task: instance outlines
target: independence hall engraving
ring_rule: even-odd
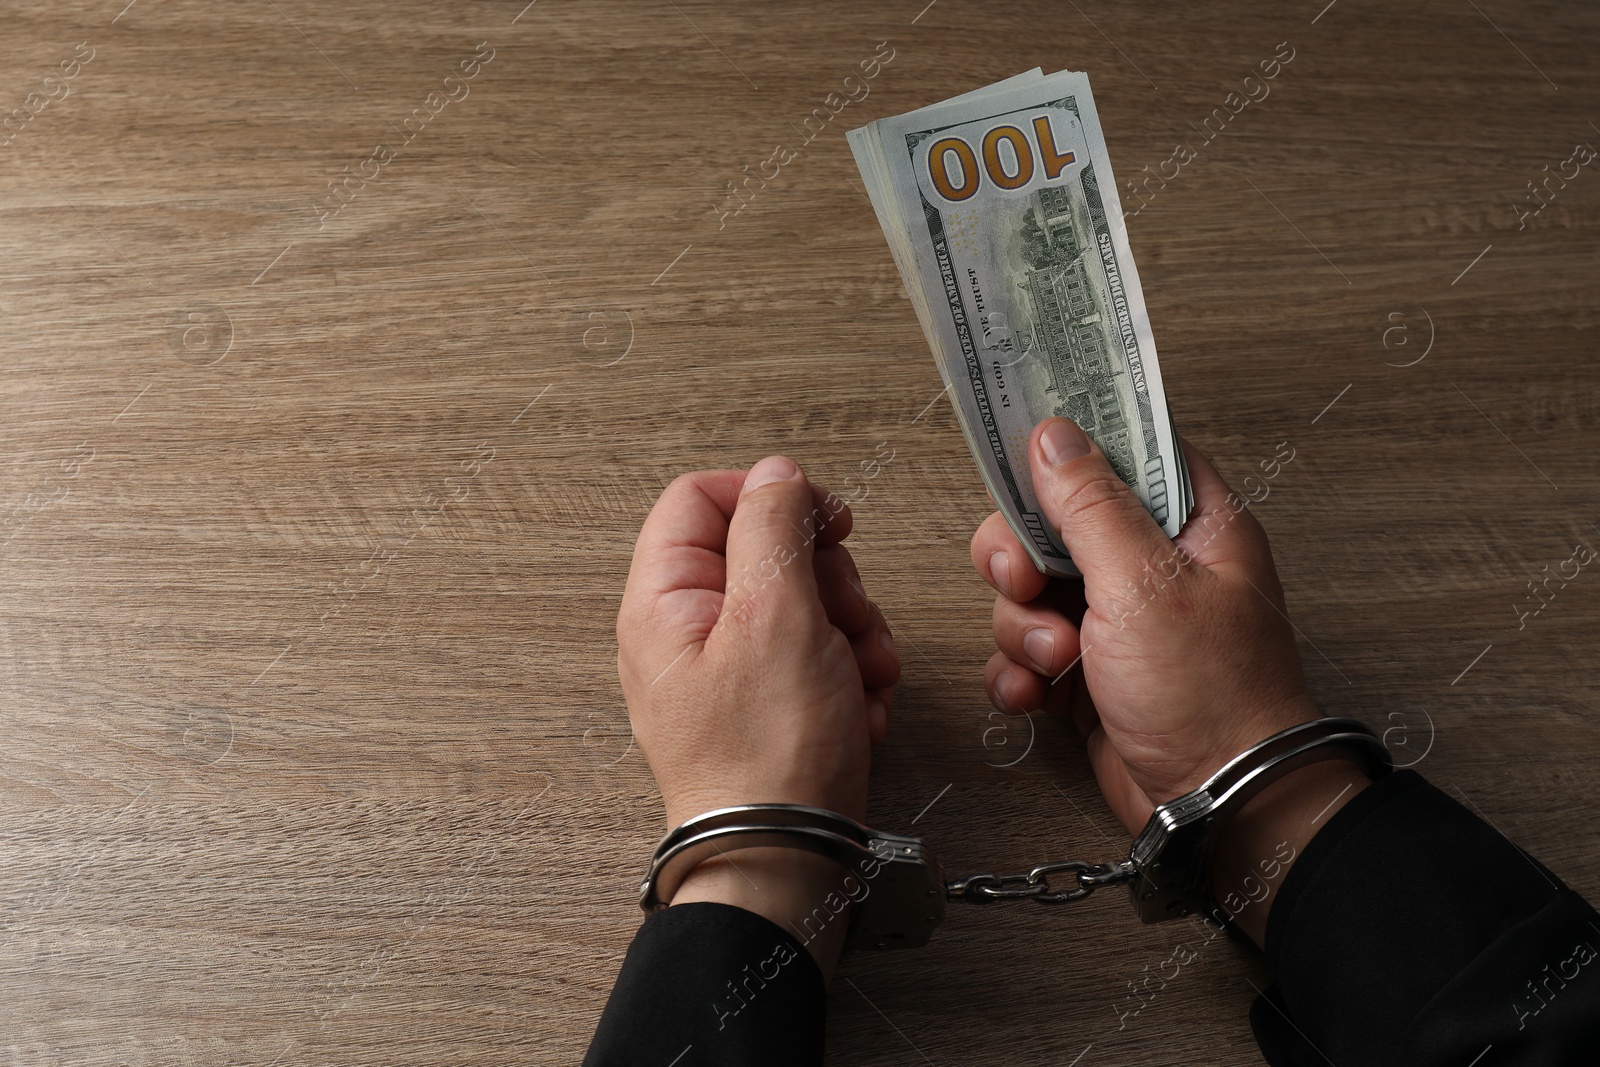
[[[1048,187],[1039,191],[1037,215],[1031,215],[1023,230],[1024,256],[1030,268],[1019,287],[1027,293],[1033,310],[1034,348],[1048,359],[1052,377],[1048,390],[1058,395],[1057,413],[1078,422],[1103,449],[1119,475],[1136,485],[1137,467],[1132,447],[1131,429],[1116,387],[1115,377],[1128,372],[1111,354],[1104,317],[1089,272],[1098,268],[1098,260],[1085,258],[1074,201],[1068,188]]]

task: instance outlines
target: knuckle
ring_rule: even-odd
[[[1236,511],[1224,506],[1198,512],[1190,518],[1184,529],[1185,537],[1191,541],[1198,541],[1201,546],[1208,545],[1232,526],[1246,521],[1243,517],[1248,514],[1248,509],[1240,509]]]
[[[857,584],[861,584],[861,577],[858,566],[850,550],[844,544],[833,544],[817,548],[815,558],[828,560],[831,566],[836,566],[845,577]]]
[[[820,635],[820,650],[823,656],[832,661],[842,661],[847,657],[853,656],[850,639],[835,627],[828,626],[824,633]]]
[[[643,604],[635,603],[624,603],[618,614],[615,629],[620,654],[629,654],[650,642],[652,634],[661,632],[661,627],[658,623],[660,608],[659,602],[648,601]]]
[[[1118,522],[1125,515],[1130,503],[1136,504],[1131,489],[1110,470],[1097,473],[1066,489],[1056,500],[1057,519],[1064,524],[1070,521],[1078,524]]]
[[[1091,606],[1096,614],[1118,629],[1123,629],[1146,609],[1159,593],[1159,587],[1153,586],[1148,578],[1142,583],[1129,578],[1119,584],[1113,583],[1096,589]]]
[[[1192,580],[1198,565],[1184,549],[1174,547],[1170,552],[1143,561],[1136,575],[1123,578],[1120,582],[1112,582],[1097,590],[1097,610],[1119,629],[1126,627],[1133,619],[1155,607],[1162,618],[1185,618],[1198,613],[1198,602]]]
[[[994,600],[992,616],[992,626],[996,636],[1014,631],[1019,632],[1024,628],[1034,609],[1029,604],[1017,602],[1003,595],[997,594]]]
[[[690,493],[697,491],[698,482],[702,476],[702,472],[686,472],[675,477],[662,491],[657,502],[673,500]]]
[[[1245,508],[1239,518],[1240,528],[1259,551],[1264,551],[1268,550],[1269,540],[1265,528],[1251,508]]]
[[[829,521],[843,513],[849,511],[849,501],[836,493],[832,490],[822,486],[815,486],[822,494],[821,503],[815,505],[813,509],[819,521]],[[813,503],[809,490],[804,494],[808,504]]]
[[[615,621],[615,635],[620,647],[628,644],[637,630],[636,620],[639,613],[638,606],[629,596],[625,594]]]
[[[1143,588],[1151,591],[1149,602],[1159,602],[1161,615],[1169,619],[1186,619],[1195,616],[1198,611],[1198,602],[1189,586],[1180,579],[1162,579],[1159,573],[1153,570],[1147,570]]]
[[[974,533],[969,543],[969,554],[974,565],[982,574],[983,566],[991,555],[996,551],[1006,547],[1001,529],[1010,531],[997,511],[985,518]]]

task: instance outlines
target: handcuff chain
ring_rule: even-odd
[[[1093,864],[1075,860],[1038,865],[1025,873],[996,875],[989,873],[974,874],[946,882],[946,895],[949,900],[977,904],[998,900],[1029,899],[1041,904],[1057,904],[1084,899],[1101,887],[1125,883],[1137,877],[1137,867],[1129,860],[1106,864]],[[1050,875],[1074,871],[1073,888],[1055,889],[1050,885]]]

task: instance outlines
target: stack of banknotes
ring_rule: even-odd
[[[1078,573],[1056,532],[1039,509],[1029,469],[1028,439],[1038,420],[1057,415],[1073,419],[1095,440],[1168,536],[1176,535],[1193,505],[1189,477],[1171,420],[1150,327],[1100,124],[1085,73],[1044,74],[1038,68],[985,88],[851,131],[847,135],[872,203],[987,487],[1007,521],[1043,573],[1067,577]]]

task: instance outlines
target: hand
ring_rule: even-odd
[[[1092,441],[1072,421],[1056,418],[1040,422],[1030,438],[1029,462],[1039,503],[1082,573],[1082,582],[1051,581],[1038,571],[998,512],[983,523],[972,540],[973,564],[997,591],[993,631],[1000,651],[988,663],[985,682],[994,705],[1013,714],[1048,707],[1068,713],[1087,738],[1088,756],[1108,805],[1131,834],[1141,831],[1156,805],[1191,791],[1240,751],[1284,728],[1319,717],[1306,685],[1265,533],[1242,499],[1230,492],[1207,458],[1183,443],[1196,499],[1195,513],[1176,538],[1169,540]],[[1297,771],[1248,806],[1224,840],[1214,871],[1219,900],[1241,871],[1272,857],[1278,838],[1303,842],[1311,836],[1300,809],[1342,784],[1345,802],[1366,779],[1343,762]],[[1265,906],[1237,918],[1248,933],[1265,925]],[[1261,812],[1288,812],[1290,793],[1300,798],[1289,824]]]
[[[883,613],[867,598],[851,555],[841,544],[853,520],[844,501],[812,485],[793,462],[781,456],[764,459],[749,472],[712,471],[683,475],[666,488],[641,529],[617,623],[619,671],[633,729],[662,793],[669,827],[714,808],[740,804],[775,802],[816,805],[864,822],[870,752],[886,733],[900,662]],[[850,916],[841,914],[810,940],[819,923],[804,923],[840,885],[846,872],[825,858],[789,849],[754,849],[696,867],[673,901],[717,900],[747,908],[794,929],[828,973],[839,951]]]

